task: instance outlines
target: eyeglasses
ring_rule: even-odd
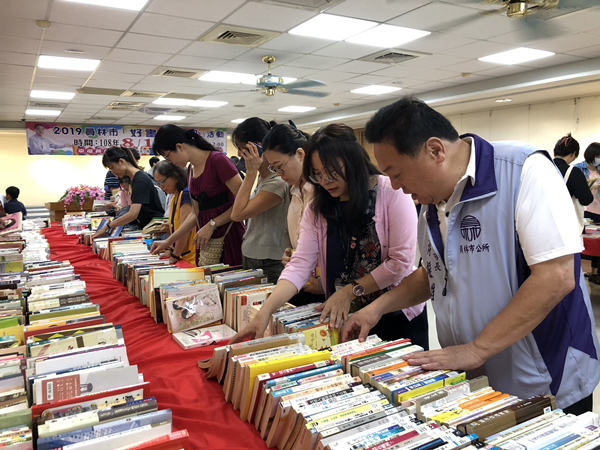
[[[291,157],[289,157],[287,161],[281,165],[280,166],[276,166],[270,165],[267,167],[270,172],[279,174],[280,175],[284,174],[284,172],[283,168],[291,159]]]
[[[159,187],[162,187],[166,181],[169,177],[165,177],[162,181],[159,181],[155,179],[156,182]]]
[[[332,173],[326,174],[327,173],[320,174],[310,173],[312,174],[308,177],[313,183],[317,184],[321,184],[322,180],[324,180],[328,183],[330,183],[336,181],[338,176],[337,173],[333,172]]]
[[[166,160],[170,161],[169,158],[169,156],[172,151],[173,150],[168,150],[162,155]]]

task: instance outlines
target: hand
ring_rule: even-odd
[[[4,220],[2,219],[0,219],[0,230],[3,229],[7,228],[6,227],[6,224]]]
[[[106,211],[110,211],[113,207],[115,204],[111,202],[108,202],[103,205],[103,209]]]
[[[244,158],[246,166],[246,172],[249,176],[257,173],[259,169],[263,162],[263,157],[259,154],[257,146],[253,142],[248,142],[245,148],[243,147],[239,149],[239,155]]]
[[[290,262],[292,254],[292,249],[290,248],[286,248],[282,257],[282,262],[285,267],[289,262]]]
[[[92,238],[94,239],[100,237],[101,237],[109,230],[108,225],[104,225],[101,229],[98,229]]]
[[[313,294],[317,295],[322,294],[321,287],[320,289],[319,283],[319,279],[311,275],[308,282],[302,289],[304,291]]]
[[[259,312],[242,331],[238,332],[229,342],[230,345],[236,343],[240,342],[246,339],[250,339],[251,340],[255,339],[262,338],[265,331],[269,323],[270,315],[262,314]]]
[[[342,342],[345,342],[351,339],[354,339],[357,331],[359,333],[358,338],[359,342],[364,342],[368,336],[371,329],[378,323],[381,318],[381,315],[373,305],[373,303],[352,314],[348,321],[346,321],[342,329]]]
[[[215,230],[213,228],[208,222],[197,232],[194,239],[194,243],[197,249],[201,251],[205,250],[212,235]]]
[[[167,222],[163,222],[160,229],[159,228],[159,233],[161,234],[168,233],[170,230],[169,223]]]
[[[471,370],[479,367],[484,364],[487,358],[483,357],[483,352],[477,348],[473,341],[466,344],[453,346],[438,350],[412,353],[404,356],[404,359],[411,365],[422,366],[423,369],[430,370]]]
[[[339,328],[343,319],[345,323],[348,319],[348,315],[350,310],[351,302],[355,297],[347,287],[342,288],[344,289],[339,290],[329,297],[326,302],[320,305],[315,308],[316,311],[322,311],[320,321],[323,322],[327,316],[330,316],[330,323],[329,321],[330,328]]]
[[[170,256],[169,259],[169,264],[175,265],[180,259],[181,258],[175,258],[172,256]]]
[[[159,254],[167,249],[170,245],[167,240],[163,240],[161,241],[154,241],[151,248],[151,255],[155,255]]]

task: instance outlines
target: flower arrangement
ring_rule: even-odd
[[[100,200],[104,199],[104,189],[99,187],[95,187],[81,184],[82,185],[75,187],[71,187],[67,189],[59,201],[64,201],[65,209],[66,213],[66,207],[74,201],[79,205],[83,211],[83,205],[86,199],[91,198],[96,200]]]

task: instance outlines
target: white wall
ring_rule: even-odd
[[[455,127],[459,133],[475,133],[488,140],[517,140],[531,143],[552,153],[555,143],[569,131],[580,144],[581,150],[579,160],[583,159],[583,151],[592,142],[600,142],[600,96],[596,96],[519,106],[508,107],[491,110],[449,115],[447,117]]]

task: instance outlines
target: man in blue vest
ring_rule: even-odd
[[[459,135],[447,119],[417,99],[406,97],[379,110],[366,126],[365,136],[373,145],[379,167],[389,176],[394,189],[401,189],[423,205],[419,220],[419,246],[424,265],[403,280],[401,284],[352,316],[343,329],[343,339],[357,333],[364,339],[383,314],[420,303],[430,298],[436,313],[438,334],[442,349],[414,354],[407,358],[410,365],[421,365],[426,369],[460,369],[469,371],[470,376],[486,374],[495,389],[523,398],[550,393],[556,396],[558,407],[577,414],[592,409],[592,393],[600,378],[599,347],[589,296],[580,266],[581,240],[574,208],[563,180],[547,152],[529,144],[514,141],[488,142],[475,135]]]

